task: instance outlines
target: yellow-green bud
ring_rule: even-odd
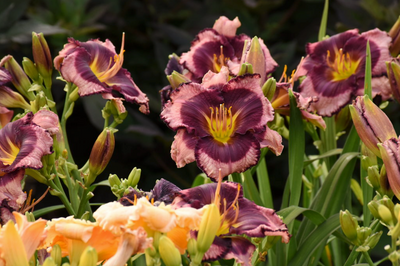
[[[267,236],[266,242],[262,250],[263,251],[267,251],[275,245],[281,237],[279,236]]]
[[[365,240],[365,245],[369,247],[371,249],[373,249],[379,241],[382,234],[382,231],[375,233],[368,237],[366,241]]]
[[[210,247],[213,242],[217,232],[220,226],[220,215],[218,207],[213,203],[204,207],[205,209],[201,221],[198,233],[197,240],[197,249],[199,252],[204,254]]]
[[[352,242],[356,240],[357,238],[357,229],[359,226],[356,220],[356,219],[353,218],[351,214],[348,210],[344,211],[340,211],[340,222],[342,230],[348,239]]]
[[[138,183],[140,179],[141,173],[141,169],[134,167],[130,173],[128,177],[127,187],[135,187]]]
[[[98,255],[96,250],[90,246],[88,246],[83,252],[80,258],[79,265],[80,266],[96,266],[98,261]]]
[[[39,82],[39,74],[37,70],[35,65],[34,64],[29,58],[25,57],[23,57],[22,66],[26,74],[33,80],[37,82]]]
[[[361,188],[357,180],[353,179],[351,179],[351,188],[356,197],[359,201],[361,204],[362,206],[363,204],[363,193]]]
[[[184,83],[186,83],[192,81],[180,73],[174,70],[171,75],[167,75],[167,78],[170,84],[172,89],[175,89],[180,85]]]
[[[251,74],[255,73],[253,72],[253,68],[251,64],[247,63],[243,63],[242,65],[241,63],[240,71],[239,69],[238,75]]]
[[[380,219],[380,216],[378,212],[378,208],[379,204],[374,200],[372,201],[370,201],[367,206],[368,206],[369,209],[371,213],[376,219]]]
[[[197,243],[196,239],[192,238],[190,238],[187,245],[187,249],[188,253],[190,256],[190,257],[194,257],[197,253]]]
[[[368,227],[359,227],[357,230],[357,237],[359,245],[363,245],[366,239],[370,236],[371,232],[371,229]]]
[[[367,179],[372,187],[377,190],[378,189],[380,188],[380,177],[379,170],[377,165],[376,165],[368,167],[367,173],[368,171],[368,175]]]
[[[159,240],[159,253],[161,257],[161,258],[166,266],[180,266],[181,264],[181,256],[179,251],[175,246],[171,239],[170,239],[166,236],[161,236]]]
[[[35,218],[32,212],[25,212],[25,214],[24,214],[27,219],[28,222],[35,222]]]
[[[57,266],[57,265],[53,258],[51,257],[47,257],[43,264],[43,266]]]
[[[111,187],[117,186],[118,188],[121,185],[121,181],[120,180],[116,174],[110,174],[108,180]]]
[[[386,206],[381,204],[381,205],[378,206],[378,212],[382,222],[386,223],[385,224],[393,226],[394,225],[392,215],[390,210]]]
[[[271,102],[275,94],[276,88],[276,80],[272,77],[271,77],[263,84],[262,89],[263,92],[265,97]]]
[[[57,265],[61,265],[62,258],[62,254],[61,247],[57,244],[52,247],[51,254],[50,254],[54,261]]]
[[[9,56],[5,62],[4,67],[8,70],[12,77],[12,82],[16,89],[24,96],[30,100],[34,100],[34,95],[32,92],[28,92],[32,85],[28,77],[25,73],[21,67],[12,56]]]
[[[79,89],[78,87],[76,88],[69,94],[69,98],[70,102],[74,102],[79,99]]]
[[[105,128],[100,134],[95,143],[92,149],[89,159],[89,175],[85,183],[88,186],[93,183],[95,179],[98,175],[104,171],[110,160],[114,151],[115,144],[115,140],[114,133],[118,130],[111,128]]]

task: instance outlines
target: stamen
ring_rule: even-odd
[[[284,69],[281,77],[278,82],[279,83],[283,82],[283,80],[286,81],[287,77],[286,73],[287,69],[287,65],[284,65]]]
[[[50,187],[48,187],[41,197],[40,196],[36,202],[33,198],[32,203],[31,202],[32,191],[31,189],[28,195],[24,205],[20,208],[19,212],[23,214],[28,211],[31,210],[33,211],[34,206],[35,206],[42,200],[43,200],[46,195],[50,189]]]
[[[234,121],[237,116],[233,116],[232,111],[232,106],[226,109],[223,102],[219,107],[215,107],[215,111],[213,107],[210,107],[211,112],[209,117],[205,116],[205,118],[209,125],[210,134],[214,137],[214,139],[220,142],[225,143],[229,140],[233,132],[234,128]]]
[[[327,50],[326,63],[328,67],[332,69],[333,82],[334,81],[338,81],[346,79],[355,73],[361,60],[361,59],[356,60],[352,60],[349,53],[344,53],[342,48],[338,49],[340,50],[335,49],[335,54],[331,59],[331,54],[329,50]]]

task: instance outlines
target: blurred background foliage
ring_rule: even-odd
[[[164,178],[183,188],[189,187],[197,174],[201,172],[194,162],[179,170],[170,156],[170,147],[175,133],[170,130],[159,118],[161,108],[159,90],[168,84],[164,71],[170,53],[180,54],[190,49],[190,44],[200,30],[213,26],[215,20],[222,15],[232,19],[237,16],[243,24],[237,32],[262,38],[270,50],[271,54],[280,66],[273,75],[278,80],[282,74],[283,66],[287,64],[289,73],[294,69],[305,54],[305,43],[317,41],[324,0],[224,0],[220,1],[178,0],[174,1],[160,0],[143,0],[139,1],[111,0],[0,0],[0,56],[11,54],[21,63],[23,55],[32,59],[31,42],[31,31],[44,33],[54,58],[70,36],[83,42],[93,38],[110,39],[118,51],[121,44],[122,32],[126,33],[124,68],[128,69],[137,85],[150,99],[151,114],[147,116],[140,113],[137,105],[125,104],[130,115],[119,128],[116,138],[117,143],[112,160],[98,181],[106,179],[110,173],[116,174],[121,178],[126,178],[134,166],[142,169],[142,178],[138,186],[144,190],[150,190],[157,179]],[[399,0],[338,0],[330,1],[327,34],[331,35],[356,27],[362,32],[377,27],[383,30],[389,30],[400,13]],[[93,144],[103,126],[101,111],[105,101],[100,97],[90,96],[78,100],[74,113],[68,122],[68,131],[74,157],[79,167],[85,163],[89,156]],[[278,157],[270,153],[267,157],[272,187],[278,201],[287,175],[287,152]],[[98,188],[92,202],[104,202],[115,199],[108,188]],[[63,83],[55,79],[53,92],[56,101],[61,109],[64,95]],[[309,141],[309,149],[313,149],[312,141]]]

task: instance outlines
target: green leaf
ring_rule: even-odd
[[[313,162],[317,160],[323,159],[328,157],[338,155],[342,153],[342,149],[336,148],[337,149],[330,150],[322,154],[317,156],[313,156],[313,158],[308,160],[304,161],[304,167],[307,166]]]
[[[303,164],[305,149],[305,134],[303,122],[300,110],[297,107],[297,102],[295,97],[291,89],[289,89],[290,107],[289,148],[289,177],[288,182],[290,182],[290,194],[289,205],[299,205],[301,193],[302,183],[302,175],[303,171],[299,169]]]
[[[318,225],[325,221],[326,219],[319,213],[310,209],[300,207],[296,206],[290,206],[277,212],[278,215],[283,217],[283,221],[286,225],[287,224],[291,222],[297,217],[302,214],[312,221],[314,224]]]
[[[340,226],[339,214],[335,214],[327,219],[326,221],[322,223],[316,228],[311,232],[305,240],[303,244],[299,245],[299,249],[298,250],[290,261],[288,266],[292,266],[305,265],[307,261],[310,257],[320,246],[325,244],[329,236],[335,232]]]
[[[44,215],[57,210],[65,209],[65,206],[63,205],[53,205],[55,206],[51,206],[40,209],[33,212],[35,218],[39,218],[43,216]]]
[[[269,178],[268,172],[266,164],[265,158],[262,158],[259,163],[256,167],[257,178],[260,196],[261,199],[264,207],[270,208],[274,209],[272,196]]]
[[[329,1],[327,0],[325,0],[325,3],[322,17],[319,32],[318,37],[318,41],[322,41],[326,34],[327,21],[328,15],[328,13]]]
[[[261,200],[259,192],[251,174],[251,172],[252,171],[248,170],[241,174],[243,182],[243,187],[244,193],[246,197],[247,198],[251,200],[258,205],[262,206],[263,204],[262,200]]]
[[[372,87],[371,82],[372,78],[371,63],[371,54],[369,40],[367,40],[366,52],[365,69],[364,91],[364,94],[368,95],[369,98],[372,99]]]

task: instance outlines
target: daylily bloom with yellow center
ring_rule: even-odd
[[[123,62],[124,44],[125,34],[123,36],[120,53],[116,54],[114,45],[108,40],[102,43],[99,39],[82,42],[69,38],[67,43],[64,48],[54,60],[54,67],[59,70],[62,76],[66,81],[74,83],[79,89],[79,95],[84,96],[94,94],[102,94],[103,98],[110,99],[117,99],[121,98],[116,94],[122,94],[126,101],[139,104],[141,113],[149,113],[148,98],[136,85],[132,79],[129,72],[122,67]]]
[[[257,163],[260,153],[260,148],[269,147],[275,154],[279,155],[283,149],[281,135],[267,127],[267,123],[273,120],[273,110],[269,101],[265,98],[261,89],[258,74],[240,76],[231,79],[227,82],[229,75],[227,67],[223,67],[220,73],[216,74],[210,71],[204,76],[202,84],[192,82],[183,84],[173,91],[169,100],[164,106],[161,117],[171,129],[177,131],[171,150],[171,155],[178,167],[182,167],[188,163],[196,161],[200,169],[204,171],[206,175],[216,180],[218,176],[218,171],[222,168],[222,176],[226,176],[234,172],[242,172]]]
[[[46,235],[44,231],[46,224],[46,220],[40,219],[34,222],[28,222],[26,217],[20,213],[14,212],[13,214],[15,218],[16,224],[11,220],[1,228],[0,235],[0,264],[8,266],[28,266],[30,258],[34,255],[34,253]]]
[[[391,94],[389,83],[386,77],[386,67],[385,62],[390,60],[389,48],[391,40],[387,33],[376,29],[359,34],[357,29],[353,29],[339,34],[334,35],[322,41],[314,43],[310,43],[306,46],[307,56],[302,64],[303,70],[307,73],[299,88],[300,94],[304,97],[318,97],[318,101],[311,103],[309,110],[323,116],[331,116],[336,113],[351,101],[354,96],[363,95],[365,70],[366,49],[367,41],[369,41],[371,54],[372,82],[373,96],[380,95],[383,100],[387,100]]]
[[[228,182],[221,183],[222,177],[219,177],[219,183],[211,183],[191,188],[178,192],[172,206],[178,210],[183,207],[206,208],[211,204],[216,205],[219,210],[219,214],[214,219],[212,223],[218,223],[219,227],[214,236],[208,236],[195,233],[198,241],[203,241],[199,238],[211,237],[214,239],[212,244],[208,251],[204,254],[203,260],[208,261],[214,261],[220,259],[230,259],[234,258],[238,263],[242,263],[247,266],[250,266],[250,259],[256,247],[247,239],[239,235],[246,235],[250,237],[281,236],[284,243],[288,243],[290,236],[286,226],[276,214],[274,210],[258,206],[249,200],[243,197],[242,188],[238,183]]]
[[[64,218],[54,219],[48,222],[46,229],[47,237],[40,248],[45,248],[51,251],[51,247],[57,244],[61,247],[62,252],[62,256],[69,256],[71,266],[77,265],[82,254],[86,247],[90,246],[96,249],[98,256],[98,261],[106,260],[112,257],[117,252],[121,237],[112,233],[111,231],[105,230],[96,223],[73,218],[71,215],[70,217]]]

